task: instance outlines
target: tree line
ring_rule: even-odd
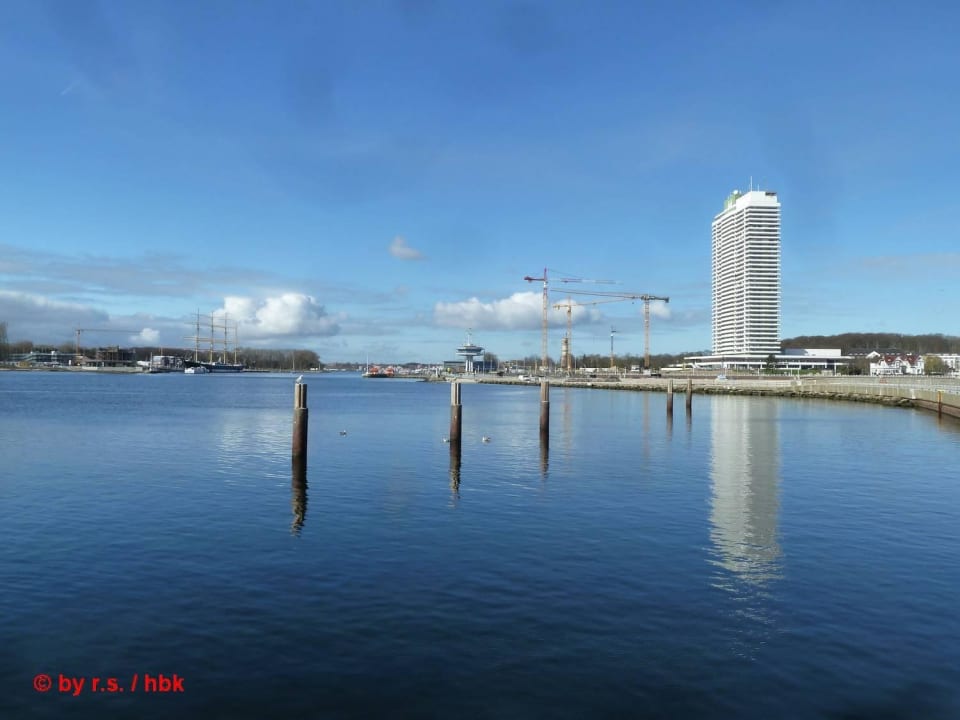
[[[875,351],[886,352],[900,352],[914,354],[960,354],[960,336],[937,334],[926,334],[912,335],[896,333],[876,333],[853,332],[834,335],[824,335],[802,336],[783,340],[781,344],[782,348],[840,348],[844,355],[854,353]]]
[[[299,349],[266,349],[241,347],[237,349],[236,360],[247,368],[253,370],[298,370],[323,369],[324,365],[315,351]],[[54,350],[65,356],[73,356],[77,347],[70,342],[57,345],[37,344],[28,340],[9,342],[7,332],[7,323],[0,320],[0,361],[6,361],[16,356],[37,352],[48,353]],[[129,349],[135,361],[148,361],[154,355],[169,355],[192,359],[194,353],[193,349],[174,349],[155,346],[137,346]],[[233,353],[229,352],[226,359],[233,362]],[[201,352],[200,359],[205,360],[209,355]],[[214,354],[218,359],[219,353]]]

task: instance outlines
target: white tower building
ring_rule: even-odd
[[[714,218],[712,226],[712,355],[763,355],[780,353],[780,204],[776,192],[752,190],[746,193],[735,191],[727,198],[723,211]]]

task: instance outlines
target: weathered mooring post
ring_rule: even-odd
[[[685,402],[685,406],[686,412],[688,416],[692,413],[692,405],[693,387],[692,378],[688,378],[687,382]]]
[[[451,408],[449,438],[449,442],[453,445],[459,446],[461,442],[462,414],[461,395],[461,387],[459,381],[455,380],[451,384]]]
[[[540,386],[540,436],[541,444],[547,444],[549,440],[550,406],[549,393],[549,381],[542,378]]]
[[[293,422],[292,455],[294,461],[301,460],[305,469],[306,461],[308,445],[308,419],[307,396],[307,384],[298,381],[295,385],[295,396]]]
[[[672,417],[673,412],[674,392],[674,384],[672,379],[669,379],[667,385],[667,391],[666,406],[667,414]]]

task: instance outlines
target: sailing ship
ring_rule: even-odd
[[[184,365],[186,369],[202,367],[209,373],[239,373],[245,369],[243,364],[237,361],[237,322],[231,324],[226,313],[221,314],[201,315],[198,310],[195,325],[195,334],[186,338],[194,341],[194,358],[184,358]],[[201,359],[201,343],[207,355],[207,359]],[[201,335],[201,327],[205,333],[209,327],[209,335]],[[230,356],[231,350],[233,355],[231,363]]]

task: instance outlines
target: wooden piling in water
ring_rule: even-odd
[[[687,415],[690,415],[692,411],[692,404],[693,386],[692,379],[688,378],[687,382],[685,402],[685,407]]]
[[[942,391],[938,389],[937,394],[937,408],[938,418],[942,417],[942,408],[943,404],[942,399]]]
[[[666,406],[667,414],[672,417],[673,412],[674,390],[674,384],[672,379],[669,379],[667,385],[667,391]]]
[[[542,379],[540,386],[540,436],[541,444],[546,444],[549,440],[550,404],[549,395],[549,383],[546,379]]]
[[[293,460],[302,462],[305,470],[308,445],[308,419],[307,396],[307,384],[299,382],[295,384],[295,396],[293,422],[292,453]]]
[[[455,380],[451,383],[451,408],[449,438],[451,445],[459,445],[461,441],[462,415],[461,392],[461,387],[459,382]]]

